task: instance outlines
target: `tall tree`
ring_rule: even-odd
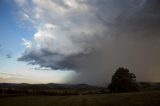
[[[112,80],[108,87],[108,89],[112,92],[125,92],[134,91],[138,90],[138,85],[137,83],[135,74],[129,72],[129,70],[125,68],[119,67],[121,68],[118,68],[112,77]]]

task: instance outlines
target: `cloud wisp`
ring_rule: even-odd
[[[120,66],[128,67],[134,72],[135,72],[140,80],[160,80],[158,77],[160,73],[156,71],[159,69],[160,61],[160,55],[159,57],[160,50],[158,46],[160,42],[159,32],[160,22],[159,0],[150,1],[152,0],[120,0],[122,1],[114,0],[44,0],[31,0],[30,2],[21,0],[15,0],[19,5],[21,9],[21,14],[28,17],[24,19],[29,21],[37,31],[34,35],[32,41],[27,40],[23,39],[26,50],[18,60],[27,62],[33,65],[40,65],[41,67],[45,67],[50,68],[54,70],[59,69],[63,69],[74,70],[82,75],[74,81],[80,82],[99,83],[109,80],[114,70]]]

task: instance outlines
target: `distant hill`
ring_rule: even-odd
[[[160,83],[156,82],[139,82],[140,88],[144,89],[145,91],[145,89],[147,90],[151,89],[149,90],[160,90]]]
[[[17,95],[81,95],[96,94],[100,94],[109,93],[109,90],[105,87],[96,86],[85,84],[58,84],[54,83],[42,84],[31,84],[23,83],[19,84],[13,83],[0,83],[0,97],[10,96]],[[139,86],[139,91],[145,91],[156,90],[160,90],[160,83],[141,82],[140,82],[139,81],[140,88]]]
[[[23,83],[19,84],[11,83],[0,83],[0,98],[2,95],[2,97],[10,95],[10,96],[15,95],[79,95],[84,94],[82,95],[91,94],[99,94],[106,93],[109,91],[106,88],[97,86],[94,86],[86,84],[57,84],[53,83],[45,84],[31,84]]]
[[[0,88],[8,88],[23,89],[46,89],[44,90],[49,89],[106,89],[103,87],[96,86],[85,84],[58,84],[54,83],[42,84],[32,84],[22,83],[18,84],[14,83],[0,83]]]

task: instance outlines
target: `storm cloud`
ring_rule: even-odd
[[[30,41],[23,38],[23,43],[26,47],[26,49],[22,55],[18,60],[27,62],[33,65],[38,65],[56,70],[56,69],[73,70],[80,74],[73,82],[84,82],[88,83],[97,84],[106,82],[110,80],[111,76],[114,72],[119,66],[127,67],[128,68],[137,75],[138,80],[156,81],[160,81],[159,77],[160,73],[159,68],[160,70],[160,47],[159,49],[160,41],[160,29],[160,0],[44,0],[33,0],[29,2],[21,0],[15,0],[19,5],[21,9],[21,15],[25,16],[27,21],[29,21],[32,25],[37,31],[33,36],[33,39]]]

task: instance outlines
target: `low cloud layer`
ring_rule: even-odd
[[[120,0],[122,1],[114,0],[44,0],[33,0],[29,2],[22,0],[16,0],[16,3],[20,5],[21,10],[20,15],[24,16],[26,21],[29,21],[32,25],[37,31],[34,35],[32,40],[30,41],[24,38],[23,39],[24,44],[26,47],[26,49],[22,55],[18,60],[27,62],[33,65],[40,65],[41,67],[45,67],[50,68],[54,70],[58,69],[73,70],[80,74],[73,82],[83,82],[95,84],[98,84],[106,82],[110,80],[111,76],[114,72],[119,66],[123,66],[128,68],[137,75],[139,80],[156,81],[160,81],[159,77],[160,73],[159,68],[160,70],[160,51],[159,47],[160,43],[160,29],[160,0]]]

